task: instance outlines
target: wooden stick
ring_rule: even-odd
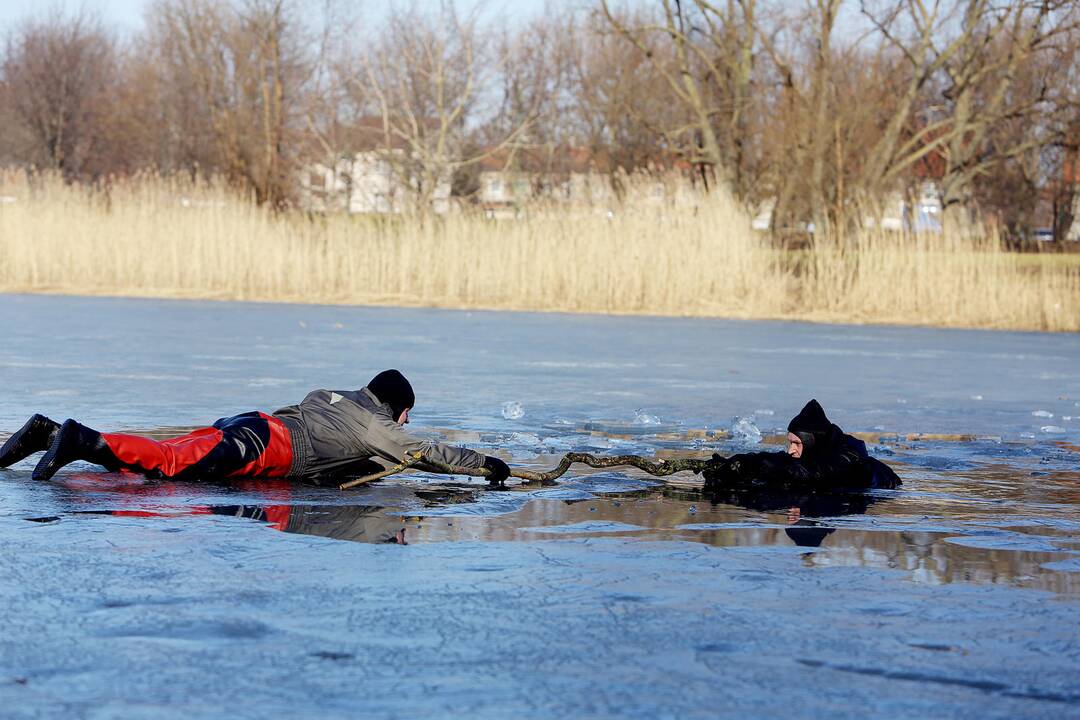
[[[511,476],[528,481],[548,485],[567,472],[573,463],[578,463],[599,469],[626,466],[633,466],[651,475],[661,477],[684,471],[699,473],[708,466],[709,460],[691,459],[651,460],[635,455],[623,455],[599,457],[585,453],[567,453],[555,468],[546,472],[536,472],[515,468],[511,470]],[[339,489],[344,490],[387,477],[417,465],[433,468],[440,473],[488,478],[490,471],[485,468],[468,468],[451,465],[430,459],[421,459],[419,452],[404,458],[402,463],[381,472],[340,484]]]
[[[359,478],[348,481],[339,485],[339,490],[344,490],[381,479],[403,471],[418,464],[422,459],[422,454],[419,452],[415,452],[406,456],[402,462],[383,471]]]

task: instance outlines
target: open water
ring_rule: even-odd
[[[639,472],[572,470],[553,488],[492,492],[478,480],[411,473],[348,492],[277,482],[171,483],[74,464],[46,484],[30,480],[34,457],[0,474],[0,717],[494,717],[1080,717],[1080,336],[786,323],[0,295],[0,441],[35,411],[102,429],[169,434],[239,412],[291,405],[312,388],[355,389],[382,368],[398,367],[413,381],[418,400],[410,428],[535,468],[551,468],[565,451],[676,456],[772,449],[790,417],[811,397],[902,475],[903,488],[860,496],[702,496],[690,475],[664,484]]]

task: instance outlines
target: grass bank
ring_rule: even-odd
[[[5,291],[609,313],[787,319],[1067,331],[1080,331],[1080,267],[1067,256],[1044,256],[1038,261],[1006,251],[993,239],[964,236],[901,236],[869,232],[795,253],[775,249],[751,230],[749,217],[732,202],[714,194],[690,206],[632,200],[615,209],[535,208],[519,220],[493,221],[467,212],[440,219],[409,217],[382,219],[269,213],[215,185],[194,185],[173,179],[145,178],[113,185],[107,194],[70,186],[48,177],[30,182],[19,172],[0,175],[0,244],[0,290]]]

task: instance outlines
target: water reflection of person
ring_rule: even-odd
[[[830,517],[864,513],[878,498],[860,492],[844,491],[821,492],[760,486],[731,486],[723,488],[714,488],[705,492],[712,505],[727,504],[766,513],[785,513],[792,525],[805,518]]]
[[[128,509],[89,511],[90,513],[123,517],[155,517],[172,518],[190,516],[218,515],[245,518],[264,523],[274,530],[357,542],[407,545],[406,518],[387,514],[388,508],[380,506],[242,505],[225,506],[187,506],[178,508]]]
[[[71,419],[61,425],[41,415],[34,415],[0,447],[0,467],[6,467],[36,452],[46,452],[33,471],[34,480],[48,480],[62,467],[79,459],[114,470],[133,470],[157,478],[287,477],[312,481],[354,474],[359,464],[377,457],[396,464],[415,451],[430,461],[469,468],[488,468],[490,481],[500,485],[511,473],[504,461],[469,449],[416,438],[403,430],[416,399],[409,381],[398,370],[385,370],[357,391],[316,390],[308,394],[300,404],[279,409],[272,415],[254,411],[222,419],[186,435],[162,441],[123,433],[100,433]]]
[[[376,492],[366,492],[362,494],[371,505],[311,505],[302,503],[306,493],[286,479],[259,479],[243,478],[216,483],[226,490],[237,493],[252,501],[231,505],[169,505],[169,498],[189,494],[184,484],[169,482],[148,483],[133,475],[115,475],[108,487],[108,491],[130,499],[126,508],[73,512],[123,517],[168,518],[220,515],[245,518],[264,523],[274,530],[357,542],[409,544],[408,526],[420,521],[421,516],[401,514],[400,508],[432,505],[441,506],[474,497],[481,491],[476,488],[410,488],[388,487]],[[65,475],[65,483],[99,483],[93,472]]]
[[[703,473],[706,491],[727,487],[754,485],[822,490],[849,489],[896,488],[902,481],[890,467],[868,454],[864,442],[843,432],[841,428],[829,420],[820,404],[811,399],[788,425],[788,448],[786,452],[766,452],[738,454],[725,458],[717,454]]]
[[[836,531],[835,528],[821,526],[811,521],[805,520],[799,520],[791,526],[785,529],[785,533],[797,546],[804,547],[820,547],[826,537]]]
[[[864,493],[836,491],[823,493],[814,491],[801,491],[763,486],[730,486],[726,488],[714,488],[706,493],[712,505],[727,504],[770,514],[784,513],[789,527],[785,528],[785,533],[796,545],[804,547],[819,547],[827,536],[836,531],[810,518],[832,517],[865,513],[867,508],[877,499]]]
[[[296,505],[286,508],[270,506],[226,506],[214,508],[214,514],[244,517],[266,522],[275,529],[280,531],[356,542],[377,543],[407,544],[406,517],[388,514],[388,508],[380,506],[322,506]]]

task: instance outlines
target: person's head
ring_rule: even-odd
[[[811,454],[821,445],[826,442],[831,431],[832,425],[821,406],[816,400],[812,398],[791,421],[788,426],[788,454],[797,459],[805,457]]]
[[[369,381],[367,387],[380,402],[389,406],[391,410],[391,414],[395,421],[403,425],[408,422],[408,411],[415,405],[415,397],[411,384],[397,369],[390,369],[379,373]]]

